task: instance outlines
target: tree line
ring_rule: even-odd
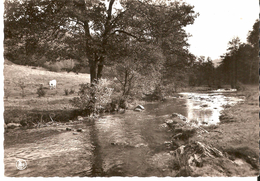
[[[205,58],[204,56],[197,57],[197,61],[193,62],[191,66],[191,70],[190,75],[189,84],[193,86],[206,85],[210,87],[216,87],[220,88],[224,85],[230,85],[231,88],[238,88],[243,84],[258,84],[258,79],[259,70],[258,72],[259,56],[258,58],[259,50],[259,21],[257,20],[254,24],[252,30],[248,31],[247,42],[243,44],[238,37],[233,38],[228,44],[227,52],[221,56],[221,60],[216,67],[210,57]]]

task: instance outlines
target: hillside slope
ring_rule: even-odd
[[[79,88],[79,84],[90,82],[90,74],[79,74],[63,72],[51,72],[46,70],[42,68],[37,68],[28,66],[24,66],[6,63],[4,65],[4,80],[5,98],[8,97],[8,99],[16,98],[17,99],[22,98],[21,94],[22,92],[20,85],[23,84],[25,85],[24,92],[24,98],[35,98],[38,96],[36,92],[41,83],[47,89],[46,97],[60,96],[64,96],[64,89],[73,89],[77,92]],[[48,82],[53,79],[57,79],[57,88],[54,90],[49,90]]]

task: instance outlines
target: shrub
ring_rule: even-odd
[[[153,100],[163,100],[164,98],[162,91],[162,87],[159,83],[158,85],[156,85],[154,92],[153,91],[152,96]]]
[[[44,89],[43,85],[41,84],[39,88],[37,90],[38,97],[44,97],[46,93],[46,91]]]
[[[75,90],[71,88],[70,90],[65,88],[64,91],[64,92],[66,96],[70,94],[74,94],[75,92]]]
[[[66,96],[69,95],[69,90],[65,88],[64,91]]]
[[[98,113],[105,108],[107,104],[111,102],[111,97],[113,90],[112,88],[107,88],[108,84],[106,79],[100,79],[98,83],[94,83],[90,84],[89,83],[85,84],[81,84],[80,87],[78,94],[79,94],[79,97],[75,97],[70,101],[73,106],[77,107],[81,110],[85,111],[91,114],[92,113]]]
[[[71,88],[69,92],[69,94],[74,94],[75,92],[75,90]]]
[[[56,61],[58,62],[52,63],[48,62],[44,63],[44,67],[51,71],[58,72],[62,71],[63,70],[69,71],[68,72],[73,70],[73,69],[76,65],[77,61],[72,59],[65,59],[67,60]]]
[[[111,101],[106,109],[106,111],[110,111],[108,112],[113,111],[111,112],[116,111],[117,111],[121,108],[122,109],[128,109],[128,101],[127,103],[128,98],[124,96],[118,95],[119,94],[111,96]]]

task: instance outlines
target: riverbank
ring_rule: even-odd
[[[255,171],[249,170],[245,170],[244,175],[258,175],[259,166],[258,162],[259,154],[259,144],[258,140],[259,134],[259,117],[258,94],[258,86],[249,86],[246,90],[235,93],[226,93],[233,96],[245,96],[245,101],[234,106],[225,109],[220,117],[220,124],[206,128],[209,133],[202,136],[196,136],[191,139],[193,140],[200,141],[204,143],[212,145],[222,151],[228,153],[231,159],[236,158],[240,158],[244,160],[248,163],[253,167]],[[226,169],[231,175],[238,170],[230,165],[225,165],[224,163],[223,167],[227,166]]]

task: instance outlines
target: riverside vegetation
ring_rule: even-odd
[[[111,176],[116,175],[127,176],[128,171],[140,176],[150,176],[154,175],[161,176],[248,176],[258,175],[258,139],[257,141],[258,131],[257,127],[258,121],[258,93],[257,86],[248,86],[242,91],[234,93],[223,93],[227,96],[238,97],[244,97],[245,101],[232,106],[223,106],[226,108],[221,112],[220,123],[212,125],[202,125],[200,129],[192,127],[184,121],[185,117],[181,117],[177,114],[164,115],[163,110],[169,107],[168,113],[175,110],[170,107],[166,100],[166,107],[161,107],[157,112],[159,113],[158,122],[153,122],[153,116],[149,111],[156,112],[155,106],[156,102],[147,107],[144,113],[136,113],[137,118],[133,118],[130,110],[125,112],[125,114],[115,114],[116,117],[111,117],[104,115],[106,117],[95,118],[97,126],[101,126],[103,121],[117,134],[121,134],[119,131],[126,128],[120,127],[112,127],[127,121],[130,125],[133,119],[137,119],[136,124],[147,126],[148,122],[143,122],[142,119],[147,120],[151,123],[155,124],[157,130],[161,123],[163,130],[172,130],[169,132],[149,132],[144,134],[157,136],[156,143],[150,142],[123,141],[121,137],[109,138],[111,135],[103,135],[99,132],[101,140],[107,138],[113,142],[108,143],[113,147],[108,150],[120,148],[123,154],[126,150],[138,149],[144,151],[149,146],[154,153],[147,164],[153,165],[139,173],[134,170],[124,170],[125,165],[121,165],[124,161],[115,156],[116,163],[109,163],[115,166],[107,170],[103,165],[93,166],[91,160],[93,156],[86,157],[84,162],[78,162],[76,155],[82,155],[76,151],[72,151],[73,147],[79,149],[79,145],[73,142],[72,146],[65,146],[77,137],[77,139],[81,139],[81,135],[97,134],[96,131],[89,133],[89,129],[88,124],[92,125],[88,117],[84,118],[81,112],[72,112],[76,109],[71,102],[77,93],[66,95],[64,92],[67,80],[75,83],[74,90],[82,90],[81,86],[85,81],[85,75],[68,73],[61,73],[49,72],[40,68],[26,67],[13,64],[5,65],[4,74],[19,70],[22,73],[20,77],[16,76],[11,77],[12,73],[5,77],[6,89],[13,87],[12,92],[9,93],[9,97],[5,97],[5,123],[21,123],[22,127],[10,126],[5,131],[5,153],[6,175],[19,176],[70,176],[93,176],[98,175],[96,166],[102,168],[101,176]],[[56,171],[52,172],[46,168],[44,172],[40,172],[34,169],[29,172],[19,172],[15,173],[9,165],[14,158],[19,155],[30,160],[29,155],[21,155],[23,151],[14,157],[9,154],[11,149],[16,149],[28,151],[46,155],[38,160],[32,156],[30,164],[33,164],[35,168],[39,168],[41,162],[43,166],[55,166],[55,162],[46,161],[50,159],[56,159],[51,155],[67,150],[65,160],[56,164],[64,164],[71,162],[76,166],[75,169],[66,168],[60,169],[58,165]],[[44,71],[43,87],[49,86],[46,81],[55,77],[58,83],[56,90],[50,90],[45,88],[46,94],[44,97],[38,97],[36,91],[39,86],[39,79],[42,77]],[[25,85],[25,96],[20,95],[21,89],[18,84],[12,85],[10,79],[12,83],[25,80],[30,76],[30,84]],[[43,142],[46,138],[51,144],[60,140],[57,148],[53,150]],[[140,101],[129,101],[129,108],[132,109],[140,103],[144,105],[150,102]],[[84,141],[80,144],[87,146],[93,138],[84,136]],[[209,93],[206,87],[193,90],[194,92]],[[104,95],[100,96],[106,100],[112,94],[108,92]],[[87,166],[88,171],[80,172],[82,166]],[[100,150],[99,155],[110,154],[110,152],[104,153],[104,150]],[[130,126],[134,134],[136,128]],[[214,154],[211,157],[204,156],[208,154]],[[161,165],[157,163],[157,159],[161,160]],[[102,102],[104,107],[109,102]],[[99,146],[106,144],[99,141]],[[69,152],[74,152],[74,156],[70,155]],[[182,97],[182,95],[176,94],[174,96]],[[172,135],[172,140],[166,142]],[[109,87],[108,80],[105,87]],[[68,160],[67,154],[72,158]],[[138,119],[138,114],[143,117]],[[82,115],[83,119],[76,116]],[[99,158],[94,165],[99,163]],[[137,159],[141,155],[135,155]],[[41,147],[46,147],[42,151]],[[65,133],[67,138],[64,140]],[[36,145],[37,149],[33,151]],[[137,134],[134,139],[138,138]],[[136,151],[142,155],[140,151]]]

